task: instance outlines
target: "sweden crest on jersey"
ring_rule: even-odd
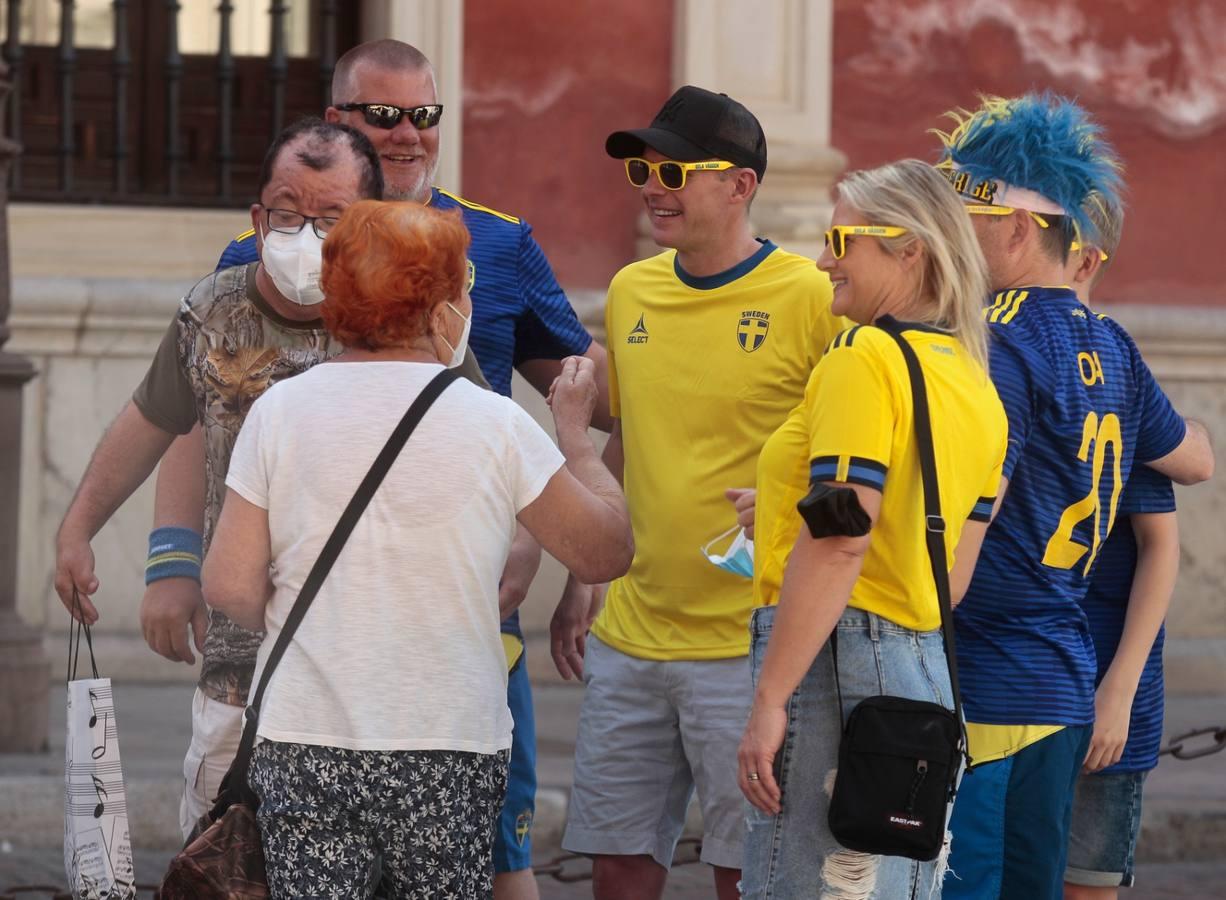
[[[759,349],[765,340],[769,329],[769,313],[757,310],[743,311],[739,322],[737,332],[738,343],[744,351],[751,353]]]

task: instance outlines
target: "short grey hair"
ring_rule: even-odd
[[[393,39],[381,39],[360,44],[343,54],[335,64],[331,85],[331,101],[333,105],[340,103],[353,102],[356,91],[353,72],[361,63],[387,70],[403,70],[413,72],[428,71],[437,91],[433,67],[430,61],[421,51],[409,44]]]

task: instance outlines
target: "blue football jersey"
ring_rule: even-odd
[[[430,204],[439,210],[459,209],[471,237],[469,252],[469,291],[473,306],[473,319],[469,341],[484,376],[496,392],[510,397],[512,368],[529,359],[558,359],[587,352],[592,340],[561,289],[544,254],[532,235],[531,226],[515,217],[500,213],[433,187]],[[259,259],[253,230],[235,239],[223,250],[217,269],[247,264]],[[504,630],[518,634],[518,611],[504,622]]]
[[[1169,479],[1144,465],[1135,466],[1122,495],[1116,525],[1101,549],[1082,606],[1087,618],[1097,662],[1096,687],[1100,684],[1117,651],[1123,632],[1137,560],[1137,544],[1129,518],[1134,514],[1175,512],[1174,490]],[[1139,681],[1131,712],[1128,738],[1120,762],[1103,770],[1101,774],[1148,771],[1157,765],[1163,727],[1164,693],[1162,658],[1164,626],[1154,641]]]
[[[997,517],[988,530],[970,588],[954,616],[966,719],[975,723],[1085,725],[1093,722],[1096,661],[1087,620],[1080,606],[1102,546],[1119,514],[1120,497],[1133,466],[1165,456],[1182,442],[1186,426],[1159,387],[1127,333],[1117,324],[1088,310],[1069,288],[1029,287],[997,293],[985,313],[991,328],[991,375],[1009,417],[1009,445],[1003,472],[1010,485]]]

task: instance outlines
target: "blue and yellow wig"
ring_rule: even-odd
[[[1114,148],[1105,140],[1102,130],[1077,103],[1046,91],[1009,99],[981,95],[981,107],[973,112],[958,108],[946,114],[956,125],[949,133],[933,130],[944,146],[938,167],[968,173],[970,183],[996,181],[1035,192],[1065,211],[1084,241],[1098,242],[1098,230],[1086,211],[1086,204],[1095,194],[1110,207],[1122,208],[1122,164]]]

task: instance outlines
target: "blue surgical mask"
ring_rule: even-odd
[[[716,537],[701,549],[704,556],[713,564],[727,572],[746,578],[752,578],[754,573],[754,552],[753,541],[747,538],[744,529],[735,526]],[[710,552],[712,546],[722,541],[735,532],[736,536],[730,544],[726,552],[722,555]]]

